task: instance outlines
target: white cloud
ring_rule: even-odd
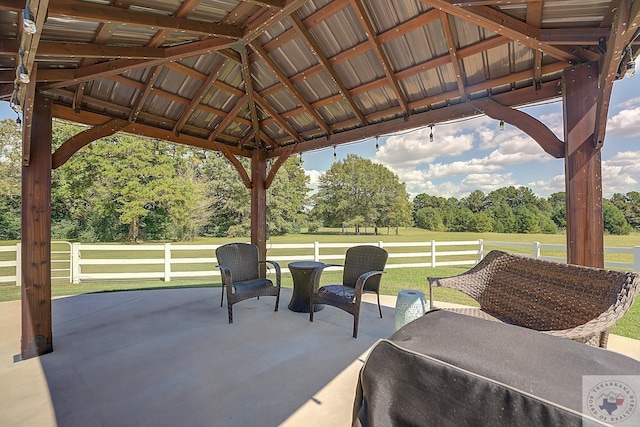
[[[530,188],[537,195],[541,197],[548,197],[552,194],[558,192],[565,192],[565,178],[564,174],[554,176],[554,177],[549,180],[540,180],[529,183],[525,185]]]
[[[636,137],[640,135],[640,106],[637,107],[623,110],[618,113],[608,120],[607,127],[607,134],[617,136],[628,138]]]
[[[430,163],[440,157],[447,157],[458,156],[467,151],[473,149],[473,135],[469,134],[456,135],[452,133],[446,132],[436,134],[436,130],[434,128],[434,142],[429,141],[430,128],[423,128],[416,131],[401,135],[393,136],[389,137],[384,145],[380,147],[380,151],[376,153],[375,160],[383,165],[394,168],[413,166]]]
[[[311,192],[313,193],[317,192],[318,188],[319,180],[320,175],[324,173],[323,172],[316,170],[305,170],[305,174],[309,177],[309,187],[311,188]]]
[[[460,190],[464,193],[469,193],[475,190],[481,190],[486,194],[496,189],[512,185],[516,186],[520,185],[517,180],[513,178],[512,173],[508,173],[506,174],[470,174],[463,179],[460,186]]]
[[[640,179],[640,151],[628,151],[624,152],[620,152],[610,159],[602,162],[603,197],[610,197],[615,193],[626,193],[633,190],[637,190]]]

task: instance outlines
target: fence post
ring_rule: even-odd
[[[431,267],[436,267],[436,244],[435,240],[431,240]]]
[[[383,241],[378,241],[378,246],[379,248],[383,248]]]
[[[80,276],[81,272],[80,259],[81,255],[80,254],[80,243],[72,243],[71,265],[72,271],[71,275],[71,279],[73,284],[81,284]]]
[[[314,261],[316,262],[320,262],[319,246],[319,242],[315,241],[314,242]]]
[[[634,246],[633,249],[633,271],[638,272],[640,272],[640,246]]]
[[[533,256],[535,259],[539,259],[541,255],[540,250],[541,245],[540,242],[533,242]]]
[[[16,246],[16,265],[15,269],[16,277],[16,286],[21,286],[22,282],[22,266],[21,257],[22,259],[21,252],[21,243],[17,243]]]
[[[169,243],[165,243],[164,246],[164,281],[166,282],[170,282],[171,280],[171,244]]]
[[[477,260],[478,264],[483,258],[484,254],[484,243],[483,239],[479,239],[478,242],[478,256]]]

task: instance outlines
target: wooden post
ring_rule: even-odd
[[[51,207],[52,119],[51,100],[41,94],[35,93],[30,141],[26,141],[25,146],[30,146],[29,164],[22,167],[22,287],[21,291],[22,303],[22,325],[21,358],[25,359],[48,353],[53,351],[52,336],[51,292]]]
[[[266,223],[267,219],[266,214],[266,189],[265,185],[266,177],[266,155],[264,151],[258,149],[253,152],[251,164],[251,242],[258,247],[260,260],[266,259]],[[266,274],[266,267],[263,263],[261,266],[261,274],[263,278]]]
[[[603,268],[604,264],[604,249],[603,236],[604,232],[602,202],[601,152],[595,145],[594,134],[596,127],[596,117],[599,73],[597,61],[566,68],[563,76],[563,106],[565,137],[565,160],[567,263]]]

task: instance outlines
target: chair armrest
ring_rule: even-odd
[[[259,261],[259,263],[263,263],[270,264],[274,267],[276,275],[276,286],[279,288],[281,285],[281,268],[277,262],[269,260],[264,260],[266,261]]]
[[[231,270],[227,267],[223,265],[218,265],[221,271],[221,274],[222,284],[228,286],[228,287],[232,287],[232,275]]]
[[[381,275],[385,273],[385,271],[372,271],[364,273],[358,278],[355,287],[357,295],[361,295],[362,292],[365,284],[368,279],[374,276]]]

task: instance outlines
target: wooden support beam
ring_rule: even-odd
[[[242,72],[245,88],[246,95],[248,100],[251,121],[255,138],[255,143],[256,147],[261,147],[260,132],[260,126],[259,119],[254,96],[255,94],[253,87],[253,78],[251,74],[251,66],[246,48],[244,45],[241,52],[242,64]]]
[[[565,139],[566,230],[568,263],[600,268],[604,267],[604,250],[603,231],[601,150],[593,145],[593,135],[596,127],[598,90],[598,63],[582,64],[566,69],[563,75],[563,107]]]
[[[258,247],[260,259],[266,259],[267,223],[267,190],[265,186],[266,178],[266,156],[264,150],[254,150],[251,159],[251,176],[252,180],[251,193],[251,243]],[[263,263],[260,273],[263,278],[266,274],[266,269]]]
[[[247,104],[249,100],[248,95],[244,95],[241,99],[237,101],[233,108],[227,113],[225,113],[223,119],[209,136],[207,139],[211,141],[216,139],[233,120],[237,117],[239,113]]]
[[[294,151],[297,145],[293,144],[284,149],[270,169],[267,177],[265,181],[265,189],[269,189],[277,173],[280,168],[286,161],[291,155]]]
[[[22,308],[22,317],[21,359],[26,359],[42,355],[53,351],[51,299],[51,172],[52,100],[36,92],[33,113],[33,124],[30,144],[31,148],[30,163],[22,168],[22,244],[21,248],[22,266],[22,281],[21,286]]]
[[[255,100],[262,109],[281,127],[297,142],[302,142],[302,139],[295,130],[276,110],[259,95],[256,92],[255,96]]]
[[[537,119],[523,112],[502,105],[488,98],[469,102],[489,117],[498,120],[502,120],[523,131],[538,143],[542,147],[544,151],[556,158],[563,158],[565,155],[565,147],[563,142],[557,138],[551,130]]]
[[[146,100],[153,89],[153,87],[160,73],[161,69],[161,65],[156,65],[150,69],[147,79],[144,86],[143,90],[139,92],[137,98],[131,111],[129,117],[129,121],[134,122],[136,121],[138,116],[142,109]]]
[[[527,24],[539,29],[542,21],[542,15],[543,1],[535,1],[527,4],[527,11],[526,20]],[[534,51],[533,71],[534,73],[533,84],[535,88],[541,87],[542,82],[541,78],[542,58],[542,53],[539,49]]]
[[[460,96],[462,101],[466,101],[467,95],[465,89],[465,83],[462,76],[462,70],[458,58],[456,45],[447,13],[440,12],[440,19],[442,24],[443,30],[448,47],[450,59],[450,61],[453,67]]]
[[[66,141],[52,154],[52,169],[56,169],[61,166],[74,154],[83,147],[98,139],[109,136],[126,129],[130,122],[122,119],[113,119],[102,125],[95,126],[90,129],[85,130],[77,134]]]
[[[39,42],[37,54],[38,58],[45,57],[81,58],[104,59],[120,58],[133,59],[165,58],[166,54],[165,49],[159,48],[116,46],[99,45],[94,43],[90,44],[43,41]],[[13,55],[18,51],[20,44],[18,40],[1,38],[0,41],[0,54],[5,55]]]

